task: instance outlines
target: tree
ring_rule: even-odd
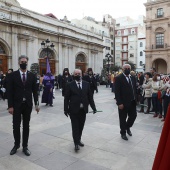
[[[31,72],[35,74],[38,74],[39,72],[39,64],[37,63],[32,63],[30,69]]]
[[[129,64],[131,66],[131,70],[134,71],[136,70],[136,67],[134,63],[130,61],[127,61],[126,64]]]
[[[113,71],[119,71],[120,67],[121,66],[114,65],[112,66],[111,66],[110,70]]]

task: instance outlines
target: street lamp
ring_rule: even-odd
[[[52,43],[50,46],[50,40],[48,38],[46,41],[42,41],[41,44],[42,49],[45,49],[47,53],[47,57],[48,59],[48,55],[49,49],[54,50],[54,46],[56,46]]]
[[[55,46],[52,42],[50,46],[50,41],[48,38],[46,41],[42,41],[41,43],[41,47],[46,53],[46,58],[45,56],[46,60],[47,64],[46,62],[47,66],[47,72],[51,70],[49,70],[48,71],[48,67],[50,69],[49,62],[49,54],[50,50],[54,50],[54,46]]]
[[[108,52],[105,56],[106,62],[107,60],[108,65],[107,70],[109,75],[109,69],[110,65],[109,64],[112,58],[112,57]]]

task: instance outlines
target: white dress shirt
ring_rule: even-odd
[[[77,85],[78,89],[79,87],[79,83],[80,85],[81,90],[82,88],[82,79],[80,82],[76,81],[75,81]],[[80,104],[80,108],[83,108],[83,104],[81,102]]]
[[[27,79],[27,69],[26,72],[23,72],[19,69],[20,74],[22,82],[23,80],[23,74],[25,74],[25,82]]]

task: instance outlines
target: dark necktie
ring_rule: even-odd
[[[80,84],[81,83],[78,83],[78,87],[80,92],[82,91]]]
[[[24,86],[26,81],[25,74],[25,73],[21,74],[23,75],[23,80],[22,78],[23,82],[23,84]]]
[[[81,101],[80,102],[82,103],[82,89],[80,85],[80,83],[78,83],[78,87],[80,95],[80,99]]]
[[[133,87],[132,82],[129,76],[127,76],[129,85],[132,91],[133,95],[133,101],[135,98],[134,91]]]

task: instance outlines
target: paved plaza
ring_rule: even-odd
[[[31,120],[30,129],[29,148],[32,153],[30,157],[25,156],[22,152],[22,148],[20,148],[16,154],[12,156],[8,155],[13,146],[12,123],[12,117],[8,114],[6,101],[0,100],[0,170],[151,170],[162,128],[162,122],[157,118],[153,118],[152,115],[147,115],[139,113],[132,129],[133,136],[127,141],[122,140],[120,136],[119,121],[117,107],[114,98],[114,94],[110,92],[109,88],[106,89],[105,86],[99,86],[99,93],[96,93],[94,97],[97,109],[103,111],[94,115],[90,112],[87,116],[86,124],[84,130],[82,140],[85,145],[81,150],[75,153],[72,137],[70,119],[65,116],[63,112],[63,98],[61,95],[61,91],[57,90],[56,91],[54,103],[54,107],[48,107],[43,104],[40,104],[41,112],[38,114],[33,110]]]

